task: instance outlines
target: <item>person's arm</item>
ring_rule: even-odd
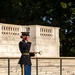
[[[30,56],[35,56],[35,53],[30,53],[29,52]]]

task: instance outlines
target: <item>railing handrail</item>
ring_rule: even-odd
[[[34,58],[39,59],[75,59],[75,57],[31,57],[31,59],[36,59]],[[21,57],[0,57],[0,59],[19,59]]]

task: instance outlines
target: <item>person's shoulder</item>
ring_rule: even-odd
[[[22,41],[20,41],[19,44],[24,42]]]

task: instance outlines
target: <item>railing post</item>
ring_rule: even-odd
[[[10,59],[8,57],[8,75],[10,75]]]
[[[36,75],[38,75],[38,58],[36,58]]]
[[[62,58],[60,58],[60,75],[62,75]]]

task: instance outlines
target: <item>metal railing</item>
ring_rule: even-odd
[[[56,59],[60,61],[59,64],[59,75],[63,75],[62,72],[63,62],[61,61],[66,60],[71,60],[71,59],[75,60],[75,57],[34,57],[30,58],[33,60],[34,58],[36,61],[36,75],[40,75],[38,74],[39,72],[38,67],[39,69],[39,60],[49,60],[47,59],[52,60],[50,59],[55,60],[56,60]],[[7,64],[8,68],[7,66],[8,70],[8,75],[12,75],[10,73],[10,66],[11,64],[10,63],[11,59],[19,59],[19,57],[0,57],[0,62],[2,58],[3,59],[6,59],[7,60]],[[74,66],[75,66],[75,65],[71,65]]]

